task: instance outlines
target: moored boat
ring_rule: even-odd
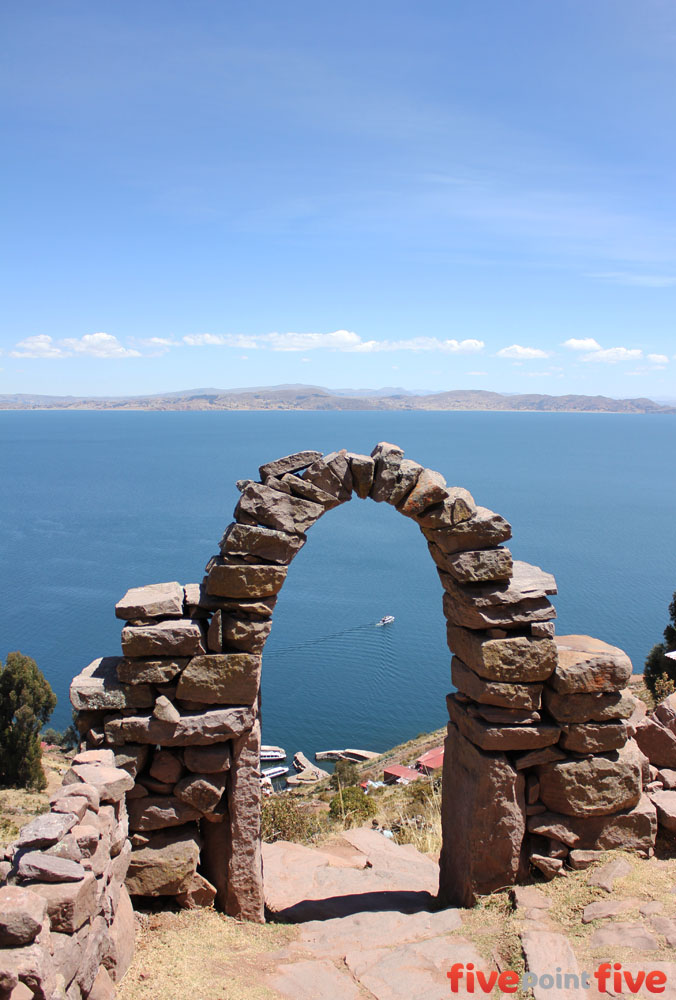
[[[260,749],[260,760],[263,761],[284,760],[287,756],[286,751],[281,747],[270,745],[262,745]]]

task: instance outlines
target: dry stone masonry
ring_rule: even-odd
[[[127,770],[116,767],[112,749],[98,749],[76,755],[57,792],[51,797],[50,810],[26,825],[0,862],[0,1000],[85,1000],[112,1000],[115,994],[114,984],[126,973],[134,953],[134,915],[125,882],[131,855],[125,794],[135,783]]]
[[[626,688],[632,664],[620,650],[587,636],[554,637],[553,576],[514,558],[506,546],[512,527],[499,515],[478,505],[466,489],[448,486],[441,475],[407,459],[399,447],[382,441],[371,454],[300,452],[260,466],[258,481],[242,480],[235,514],[200,584],[163,583],[131,589],[115,606],[122,622],[122,655],[95,660],[72,682],[71,695],[85,747],[110,753],[132,786],[126,789],[132,850],[126,884],[132,896],[173,896],[184,906],[215,902],[230,915],[261,922],[264,914],[260,838],[260,682],[262,650],[271,628],[272,613],[291,561],[305,544],[307,530],[328,511],[355,496],[391,504],[420,527],[441,578],[455,692],[447,697],[449,721],[444,768],[440,898],[443,903],[470,905],[477,895],[524,879],[533,864],[550,878],[574,855],[620,845],[649,852],[656,834],[656,807],[642,792],[650,777],[648,762],[631,736],[636,701]]]

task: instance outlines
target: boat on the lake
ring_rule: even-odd
[[[264,761],[285,760],[287,755],[285,750],[281,747],[270,745],[262,745],[260,751],[260,760]]]
[[[267,779],[271,780],[275,778],[281,777],[287,774],[289,770],[289,768],[285,766],[278,766],[263,769],[261,773],[262,779]]]
[[[395,621],[395,617],[391,615],[385,615],[376,623],[376,627],[378,627],[393,623]]]

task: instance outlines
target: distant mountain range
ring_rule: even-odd
[[[317,386],[295,384],[231,389],[202,388],[142,396],[104,397],[85,397],[25,394],[0,395],[0,410],[173,410],[178,411],[217,410],[405,410],[450,411],[454,410],[570,412],[646,413],[676,413],[676,406],[660,404],[648,398],[616,399],[603,396],[568,395],[508,394],[479,390],[455,390],[443,392],[422,392],[390,387],[374,390],[329,389]]]

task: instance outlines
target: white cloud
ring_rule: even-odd
[[[676,286],[676,276],[670,275],[646,274],[616,271],[618,272],[607,272],[590,274],[589,277],[616,284],[638,287],[660,288]]]
[[[541,359],[549,357],[551,353],[540,349],[515,344],[501,349],[497,352],[497,357],[508,358],[518,360],[524,360]]]
[[[69,357],[75,355],[84,355],[103,359],[130,357],[141,357],[140,352],[134,349],[125,348],[114,336],[103,332],[85,335],[80,338],[66,338],[55,342],[50,335],[37,335],[23,340],[16,344],[14,350],[9,354],[13,357],[20,357],[49,359]]]
[[[668,364],[669,359],[666,355],[660,354],[656,354],[652,353],[647,355],[647,359],[651,364],[656,365],[662,367]]]
[[[303,352],[322,349],[342,352],[368,353],[401,351],[454,353],[469,354],[481,352],[485,346],[483,341],[472,339],[459,340],[453,339],[442,340],[432,337],[420,337],[403,340],[364,340],[356,333],[344,329],[328,333],[274,333],[247,335],[196,334],[184,336],[182,340],[187,347],[218,346],[242,349],[266,349],[278,352]]]
[[[571,338],[564,342],[563,346],[574,351],[592,351],[601,350],[601,345],[593,338],[585,338],[581,339]]]
[[[643,353],[641,349],[629,349],[625,347],[615,347],[611,348],[595,350],[590,353],[583,355],[582,360],[586,362],[596,362],[612,364],[639,360],[643,359]]]

